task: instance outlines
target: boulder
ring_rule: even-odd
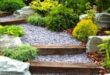
[[[99,13],[101,14],[97,14],[96,19],[97,24],[103,28],[110,28],[110,20],[109,22],[110,18],[110,14],[108,13]]]
[[[110,20],[109,22],[110,18],[110,14],[108,13],[96,13],[95,17],[97,25],[98,25],[102,28],[106,28],[109,27],[110,29]],[[87,17],[87,14],[84,14],[79,16],[80,20],[81,20]]]
[[[88,41],[86,47],[87,50],[85,51],[90,52],[95,52],[99,50],[99,48],[97,46],[102,43],[103,43],[103,40],[109,38],[110,38],[110,36],[90,36],[88,39]]]
[[[3,48],[10,48],[20,46],[22,45],[22,42],[20,38],[18,37],[11,36],[7,35],[3,35],[1,36],[0,37],[0,46],[1,50]]]
[[[13,15],[16,17],[20,18],[24,18],[31,15],[35,13],[36,12],[32,9],[31,8],[30,6],[25,6],[27,7],[24,7],[19,10],[15,11]]]
[[[0,56],[0,75],[31,75],[29,71],[29,66],[30,64],[29,63],[25,63],[20,61],[9,58],[8,57]]]

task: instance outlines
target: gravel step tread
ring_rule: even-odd
[[[84,52],[83,54],[69,55],[40,55],[36,56],[36,59],[35,57],[34,61],[38,61],[49,62],[58,62],[71,63],[93,63],[93,61],[88,58]]]
[[[33,45],[40,44],[47,44],[45,45],[50,44],[58,44],[56,45],[63,44],[69,44],[78,45],[81,43],[75,39],[75,38],[68,34],[64,32],[52,32],[46,28],[32,25],[30,24],[20,24],[20,26],[24,27],[25,31],[26,34],[20,39],[25,43],[29,43]]]

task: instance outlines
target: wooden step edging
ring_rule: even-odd
[[[33,61],[31,62],[30,63],[30,69],[31,73],[39,74],[42,73],[40,74],[45,73],[43,74],[50,73],[65,73],[69,74],[76,73],[83,73],[88,75],[97,74],[99,73],[100,67],[98,66],[94,63],[63,63],[49,62],[34,61]]]
[[[71,55],[72,54],[78,54],[86,52],[86,47],[85,47],[78,45],[31,45],[34,47],[38,48],[39,50],[38,54],[43,55],[63,55],[67,54]]]
[[[7,12],[0,11],[0,17],[3,17],[11,15],[13,13]]]
[[[26,23],[25,18],[14,18],[16,19],[13,18],[12,20],[2,21],[0,21],[0,24],[5,25],[6,25],[9,24],[7,25],[12,24],[17,24]]]

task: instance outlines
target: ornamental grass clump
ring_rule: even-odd
[[[73,36],[79,40],[83,42],[87,41],[87,40],[89,36],[93,36],[97,34],[98,30],[98,28],[96,24],[90,19],[84,19],[80,21],[74,29],[72,33]]]
[[[3,55],[11,58],[23,61],[27,61],[31,60],[35,58],[35,56],[37,56],[38,49],[35,48],[27,44],[23,44],[25,45],[21,45],[20,47],[10,48],[5,48],[2,50],[1,50]]]
[[[105,39],[102,44],[98,45],[99,49],[99,52],[102,52],[105,56],[104,60],[103,61],[102,65],[107,68],[110,68],[110,37],[109,39]]]

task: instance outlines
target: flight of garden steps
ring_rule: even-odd
[[[68,63],[70,64],[64,63],[48,62],[34,61],[30,61],[30,70],[32,74],[33,75],[95,75],[99,72],[100,68],[99,66],[98,66],[94,63],[89,63],[83,64],[85,63],[81,64],[82,63],[78,64],[79,63],[75,64],[71,63],[72,64]],[[39,55],[68,55],[66,54],[70,55],[81,54],[85,52],[86,52],[86,48],[82,46],[72,45],[33,45],[34,47],[39,48]],[[0,24],[12,24],[25,23],[25,19],[11,19],[13,20],[4,21],[0,20]],[[2,16],[7,16],[7,13],[4,14],[4,13],[1,15],[0,16],[4,17]],[[8,14],[9,16],[9,13]]]
[[[66,63],[63,63],[49,62],[33,61],[29,62],[31,63],[30,70],[32,74],[33,72],[33,75],[94,75],[98,74],[98,73],[100,69],[101,68],[94,63],[85,63],[87,64],[81,63],[83,64],[79,63],[68,63],[70,64]],[[34,47],[39,48],[39,54],[42,55],[62,55],[69,54],[67,55],[74,54],[72,55],[84,53],[86,50],[86,48],[82,46],[72,45],[39,45],[35,46],[34,44]]]

